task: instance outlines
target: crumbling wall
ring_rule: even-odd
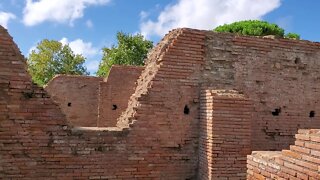
[[[246,179],[246,156],[251,153],[251,126],[253,107],[252,102],[242,95],[235,91],[227,90],[202,90],[201,94],[200,113],[199,160],[199,179]]]
[[[251,180],[264,179],[300,179],[313,180],[320,179],[320,129],[313,129],[311,130],[300,130],[296,136],[295,145],[291,145],[290,150],[274,151],[261,151],[253,152],[252,155],[248,156],[248,164],[247,179]]]
[[[60,109],[47,94],[44,90],[33,85],[26,69],[25,61],[11,38],[4,29],[0,27],[0,177],[5,179],[12,178],[47,179],[45,178],[95,179],[148,178],[165,179],[169,177],[173,179],[197,179],[199,158],[203,158],[203,151],[199,151],[199,121],[200,87],[214,89],[237,90],[250,100],[253,106],[251,140],[252,148],[256,150],[278,149],[289,146],[294,140],[293,136],[298,128],[320,127],[318,100],[319,94],[318,83],[320,75],[318,69],[319,44],[303,41],[241,37],[233,35],[188,29],[176,29],[169,33],[149,55],[147,63],[138,80],[136,89],[129,100],[127,108],[118,119],[114,128],[82,127],[74,128],[68,125],[66,118]],[[233,141],[225,141],[225,145],[234,146]],[[212,137],[203,135],[200,142]],[[232,164],[234,157],[225,164]],[[226,151],[221,151],[222,157]]]
[[[66,118],[60,109],[47,94],[44,90],[35,86],[31,82],[31,78],[27,75],[25,61],[5,29],[0,28],[0,64],[0,174],[0,178],[41,179],[60,178],[73,179],[115,179],[154,178],[191,179],[196,177],[197,165],[197,156],[198,138],[197,134],[198,112],[198,82],[199,72],[203,59],[203,42],[204,36],[202,32],[184,29],[175,30],[168,35],[155,49],[149,58],[147,66],[140,78],[136,92],[131,99],[138,97],[134,109],[131,103],[128,109],[132,108],[133,118],[128,118],[119,122],[117,127],[112,128],[80,127],[74,128],[68,125]],[[142,97],[140,92],[145,92]]]
[[[95,127],[97,126],[98,114],[98,105],[99,83],[103,80],[102,78],[86,76],[66,75],[58,75],[51,80],[47,85],[45,89],[55,102],[58,103],[62,111],[66,116],[68,121],[74,126]]]
[[[114,65],[111,69],[107,78],[102,82],[100,82],[99,98],[99,108],[98,127],[114,127],[117,123],[117,119],[121,114],[126,109],[128,105],[128,101],[130,97],[134,92],[137,85],[136,83],[144,67],[132,66],[124,66]]]
[[[320,76],[319,68],[320,44],[306,41],[301,41],[285,39],[274,39],[245,36],[238,36],[231,34],[207,32],[205,66],[202,74],[204,85],[217,89],[235,89],[245,94],[249,99],[253,101],[255,111],[253,115],[252,134],[252,146],[253,150],[279,150],[287,148],[294,142],[294,136],[299,128],[320,128],[319,88]]]
[[[204,31],[185,29],[179,29],[171,32],[168,35],[154,51],[150,55],[145,69],[140,76],[135,93],[131,96],[127,110],[122,114],[117,123],[118,127],[132,127],[138,130],[134,135],[144,140],[145,143],[149,145],[148,152],[151,156],[147,158],[155,162],[161,162],[161,169],[168,174],[162,174],[162,178],[192,179],[196,178],[197,173],[198,133],[198,126],[199,117],[198,113],[199,101],[199,82],[200,70],[203,64],[204,42]]]

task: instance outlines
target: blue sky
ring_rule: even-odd
[[[314,41],[320,41],[320,33],[319,15],[318,10],[320,6],[320,1],[282,0],[160,0],[135,0],[131,1],[127,0],[0,0],[0,25],[5,26],[11,34],[25,56],[43,39],[53,39],[69,45],[75,53],[82,53],[87,59],[85,64],[93,76],[101,59],[101,48],[105,47],[109,47],[116,42],[115,36],[117,31],[121,31],[134,34],[141,33],[156,44],[161,37],[171,29],[179,27],[188,27],[202,29],[212,29],[219,25],[236,21],[248,19],[260,19],[279,24],[282,27],[288,32],[294,32],[300,34],[302,39]]]

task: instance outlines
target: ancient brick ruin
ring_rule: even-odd
[[[92,127],[112,127],[116,126],[117,120],[123,110],[124,111],[127,107],[129,98],[134,92],[136,86],[136,82],[144,67],[124,66],[118,66],[116,65],[111,68],[107,78],[103,79],[104,78],[84,76],[59,75],[55,77],[45,86],[45,90],[47,91],[54,101],[58,103],[63,113],[66,114],[67,118],[71,125],[75,126]]]
[[[320,98],[320,43],[283,39],[258,38],[190,29],[176,29],[167,34],[162,40],[150,53],[144,68],[115,66],[107,79],[85,77],[59,76],[52,80],[45,90],[33,84],[26,70],[25,59],[5,29],[0,27],[0,178],[7,179],[191,179],[320,179],[320,129],[320,109],[318,105]]]

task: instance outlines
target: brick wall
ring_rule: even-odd
[[[200,109],[201,107],[200,116],[200,130],[199,153],[199,179],[226,179],[230,178],[239,179],[246,179],[246,156],[251,153],[251,125],[253,108],[252,103],[242,95],[235,91],[215,90],[203,90],[201,94]]]
[[[143,139],[150,147],[149,152],[152,159],[156,158],[162,169],[167,173],[162,175],[164,178],[181,179],[195,179],[197,174],[198,134],[198,124],[199,118],[198,114],[199,102],[199,75],[201,67],[203,63],[203,43],[205,37],[203,31],[184,29],[179,29],[171,32],[167,36],[150,54],[146,67],[139,78],[137,87],[135,92],[130,98],[128,107],[118,120],[117,125],[120,127],[132,127],[138,130],[137,136]]]
[[[112,127],[117,125],[117,119],[120,115],[128,106],[128,101],[130,97],[134,92],[136,87],[136,83],[144,67],[130,66],[125,66],[113,65],[108,76],[104,81],[105,82],[100,82],[99,101],[99,108],[98,127]]]
[[[66,116],[68,121],[75,126],[82,126],[93,127],[97,126],[98,114],[98,103],[99,83],[103,80],[102,78],[86,76],[59,75],[58,75],[51,80],[47,85],[45,89],[55,102],[58,103],[62,111]]]
[[[26,179],[115,179],[153,178],[190,179],[196,178],[198,137],[197,133],[198,113],[198,92],[197,88],[198,84],[199,70],[203,61],[203,42],[204,36],[201,31],[185,30],[175,30],[165,37],[149,56],[148,63],[139,80],[136,92],[131,99],[138,98],[134,108],[131,100],[127,111],[134,111],[132,119],[124,114],[124,120],[120,120],[117,127],[109,128],[87,127],[80,127],[74,128],[70,126],[58,105],[54,103],[44,90],[35,86],[31,82],[31,78],[27,75],[25,61],[5,29],[0,28],[0,64],[0,160],[0,178],[7,179],[13,178]],[[189,109],[189,113],[184,113],[185,105]],[[187,70],[183,70],[185,66]]]
[[[319,67],[320,44],[307,41],[301,41],[285,39],[274,39],[243,36],[237,36],[230,34],[207,32],[205,66],[202,74],[203,84],[216,89],[234,89],[244,93],[253,102],[255,110],[252,128],[252,146],[253,150],[281,150],[289,147],[289,145],[294,143],[294,136],[299,128],[320,128],[320,118],[319,114],[320,110],[318,105],[320,100],[319,91],[320,74]],[[315,112],[313,117],[309,117],[312,112]]]
[[[252,153],[252,155],[248,156],[248,164],[247,179],[253,180],[258,179],[296,179],[313,180],[320,179],[320,130],[314,129],[309,130],[299,130],[298,134],[296,134],[296,139],[295,144],[290,146],[290,150],[274,151],[276,152],[268,151],[262,151],[264,152],[257,151]]]
[[[82,127],[74,128],[68,125],[67,118],[44,90],[33,85],[30,77],[27,73],[25,61],[5,29],[0,28],[0,157],[0,178],[18,178],[43,179],[47,178],[86,179],[154,178],[163,179],[197,179],[199,158],[203,151],[199,151],[200,87],[215,89],[237,90],[250,100],[253,106],[252,137],[251,143],[254,150],[281,149],[294,142],[294,135],[298,128],[319,127],[318,82],[320,78],[318,57],[320,53],[318,43],[280,39],[269,39],[250,37],[239,37],[234,35],[187,29],[177,29],[170,32],[150,53],[145,68],[138,79],[136,89],[129,99],[127,108],[117,120],[116,127],[103,128],[95,127]],[[221,147],[233,146],[235,141],[225,141]],[[227,163],[234,164],[234,159]]]

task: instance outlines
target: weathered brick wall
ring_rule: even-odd
[[[294,136],[299,128],[320,128],[320,118],[319,114],[320,110],[319,101],[320,100],[319,91],[320,74],[319,67],[320,44],[306,41],[302,41],[283,39],[272,39],[242,36],[238,36],[230,34],[207,32],[205,66],[202,74],[203,84],[216,89],[235,89],[243,93],[253,101],[255,110],[252,128],[252,145],[253,150],[279,150],[290,147],[288,146],[294,142]]]
[[[117,125],[117,119],[121,114],[126,109],[128,105],[128,101],[130,97],[134,92],[137,85],[136,83],[144,67],[130,66],[125,66],[113,65],[108,76],[104,81],[105,82],[100,82],[99,99],[99,108],[98,127],[112,127]]]
[[[110,128],[85,127],[79,128],[73,128],[68,125],[66,118],[61,111],[44,90],[32,85],[31,78],[27,75],[25,61],[16,47],[11,38],[4,29],[0,27],[0,64],[0,151],[0,178],[7,179],[13,178],[46,179],[50,178],[55,179],[119,179],[123,178],[132,179],[136,178],[191,179],[196,177],[198,137],[197,124],[199,120],[198,115],[198,84],[199,70],[203,61],[203,42],[204,36],[202,32],[190,30],[176,30],[172,32],[154,49],[149,58],[147,66],[140,78],[136,92],[131,99],[138,97],[134,108],[130,106],[134,112],[132,118],[118,122],[118,127]],[[184,108],[190,109],[188,113],[184,114]],[[144,92],[142,96],[140,92]]]
[[[103,80],[102,78],[86,76],[60,75],[58,75],[51,80],[47,85],[45,89],[55,102],[58,103],[62,111],[66,116],[68,121],[74,126],[95,127],[97,126],[98,114],[98,105],[99,83]]]
[[[168,34],[149,55],[147,63],[138,80],[136,89],[129,100],[127,108],[118,119],[116,127],[110,128],[71,128],[62,112],[44,90],[32,85],[30,77],[26,72],[25,61],[11,38],[4,29],[0,28],[0,144],[0,177],[5,179],[12,178],[29,178],[33,179],[58,178],[80,179],[97,178],[120,179],[146,178],[195,179],[198,173],[199,133],[199,107],[200,87],[218,89],[234,89],[242,93],[251,100],[254,108],[252,126],[252,148],[258,150],[278,149],[289,146],[294,140],[293,136],[298,128],[320,127],[318,102],[319,60],[319,44],[303,41],[255,38],[256,37],[239,37],[234,35],[187,29],[177,29]]]
[[[251,153],[251,126],[253,107],[252,102],[242,95],[235,91],[215,90],[203,90],[201,94],[200,105],[200,130],[199,153],[199,179],[246,179],[246,156]]]
[[[289,150],[285,150],[272,152],[272,151],[253,152],[252,155],[248,156],[248,164],[247,179],[254,180],[259,179],[293,179],[316,180],[320,179],[320,130],[314,129],[309,130],[300,130],[296,137],[295,145],[291,145]]]
[[[127,109],[118,120],[117,126],[124,127],[130,126],[137,130],[136,136],[143,139],[151,147],[147,149],[151,156],[147,158],[163,165],[155,165],[155,170],[157,166],[167,173],[162,175],[164,178],[181,179],[192,179],[196,178],[197,171],[198,137],[198,125],[199,117],[198,113],[199,101],[199,75],[201,67],[203,63],[203,45],[205,37],[203,31],[184,29],[179,29],[171,32],[150,55],[145,69],[140,76],[136,90],[129,100],[129,105]]]

